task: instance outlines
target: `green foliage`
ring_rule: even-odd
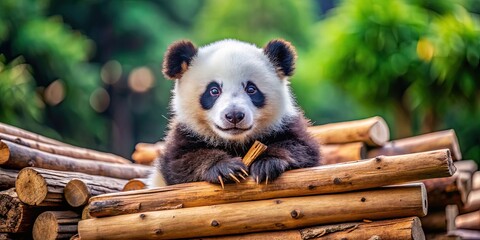
[[[284,38],[295,43],[296,46],[307,46],[311,38],[306,28],[313,23],[313,1],[307,1],[283,0],[271,1],[267,0],[249,1],[236,0],[232,1],[214,0],[207,0],[198,18],[198,23],[195,28],[198,38],[202,44],[226,38],[232,38],[255,43],[261,46],[273,38]]]

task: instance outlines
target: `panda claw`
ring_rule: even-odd
[[[240,183],[240,180],[231,173],[229,175],[232,179],[238,183]]]
[[[267,174],[266,179],[265,185],[268,185],[268,180],[269,178]]]
[[[222,189],[225,189],[223,180],[221,176],[219,174],[218,178],[221,185]]]
[[[249,176],[248,172],[244,169],[243,168],[239,169],[247,176]]]
[[[246,179],[242,174],[238,174],[238,176],[242,178],[243,180],[247,180]]]

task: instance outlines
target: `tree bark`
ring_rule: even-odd
[[[78,207],[86,205],[88,201],[92,196],[96,196],[102,194],[118,192],[122,191],[124,186],[128,183],[126,180],[117,179],[98,176],[88,175],[83,176],[78,176],[82,178],[75,178],[69,181],[66,185],[64,189],[64,195],[67,202],[70,206],[74,207]]]
[[[81,160],[65,156],[48,153],[34,149],[29,148],[4,140],[0,140],[0,166],[15,169],[21,169],[27,167],[37,167],[55,170],[73,172],[78,172],[95,175],[124,179],[140,178],[148,176],[152,167],[145,166],[137,164],[124,164],[101,162],[96,162],[85,160]]]
[[[266,239],[299,240],[322,239],[322,240],[353,239],[371,239],[375,237],[379,237],[379,239],[400,239],[423,240],[425,239],[420,220],[416,217],[408,217],[406,218],[402,218],[387,220],[382,220],[370,222],[358,222],[334,224],[293,230],[255,233],[227,236],[200,238],[200,240],[262,240]]]
[[[96,185],[100,187],[103,181],[107,185],[111,185],[115,184],[122,187],[126,181],[112,178],[93,176],[85,174],[72,172],[64,172],[38,168],[32,168],[28,167],[21,170],[18,175],[16,183],[16,189],[19,199],[23,202],[30,205],[47,206],[61,206],[66,205],[64,194],[64,190],[67,184],[73,179],[81,179],[87,182],[101,181]],[[92,193],[96,194],[99,192],[94,192]]]
[[[321,145],[320,149],[322,158],[320,159],[321,164],[332,164],[345,162],[358,160],[366,158],[366,148],[364,142],[353,142],[355,143],[337,144],[331,144]]]
[[[165,239],[186,238],[278,230],[283,230],[317,225],[369,219],[373,220],[380,219],[414,216],[425,216],[427,210],[426,201],[426,192],[422,183],[402,186],[388,187],[380,189],[339,194],[323,195],[265,200],[216,205],[192,208],[149,212],[117,216],[105,218],[94,218],[80,221],[78,230],[81,239]]]
[[[136,179],[132,179],[127,182],[123,188],[122,191],[128,191],[145,189],[147,186],[147,179],[143,178],[138,178]]]
[[[0,192],[0,232],[9,233],[19,233],[30,232],[32,228],[35,219],[41,212],[46,210],[45,208],[35,207],[27,205],[21,202],[18,197],[14,189],[13,188],[8,190]]]
[[[373,157],[381,155],[398,155],[402,154],[413,153],[443,149],[447,148],[452,152],[452,156],[453,160],[461,160],[462,157],[456,134],[454,130],[446,130],[444,131],[434,132],[432,133],[420,135],[412,137],[395,140],[387,143],[384,146],[372,149],[367,152],[367,157]]]
[[[389,140],[390,135],[388,126],[382,117],[373,117],[360,120],[344,122],[333,123],[322,125],[309,127],[308,132],[321,144],[337,144],[355,142],[364,142],[370,146],[382,146],[385,142]]]
[[[284,173],[276,180],[266,185],[258,185],[251,177],[239,184],[225,184],[225,190],[221,186],[204,182],[188,183],[150,189],[108,194],[94,197],[90,199],[89,209],[91,216],[98,217],[167,209],[173,209],[183,207],[193,207],[227,203],[284,197],[300,196],[351,191],[402,183],[430,178],[449,176],[455,171],[448,150],[440,150],[431,152],[394,156],[382,157],[366,160],[301,169],[293,170]]]
[[[99,152],[94,150],[88,149],[72,146],[62,146],[54,145],[46,143],[39,142],[32,140],[0,133],[0,139],[6,140],[23,146],[39,150],[50,153],[55,154],[66,156],[74,158],[107,162],[115,163],[130,164],[131,161],[116,155],[108,153]]]
[[[18,174],[18,171],[14,170],[0,168],[0,190],[6,190],[14,187],[15,185],[16,178]]]
[[[33,228],[32,234],[34,240],[47,240],[66,239],[70,239],[73,235],[77,234],[77,225],[80,219],[80,215],[72,211],[46,211],[39,215],[35,221]]]

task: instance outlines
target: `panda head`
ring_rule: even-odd
[[[295,49],[290,43],[283,40],[272,40],[263,49],[250,44],[234,40],[223,40],[197,49],[190,41],[179,41],[172,44],[167,50],[163,64],[163,72],[166,77],[175,81],[175,87],[173,93],[172,107],[177,122],[184,124],[196,134],[213,144],[242,143],[258,138],[281,128],[285,119],[298,114],[290,92],[288,78],[293,74],[296,55]]]

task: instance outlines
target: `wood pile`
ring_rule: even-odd
[[[113,154],[100,152],[70,145],[8,125],[0,123],[0,239],[69,239],[78,232],[78,223],[81,218],[82,206],[86,205],[91,197],[101,194],[121,191],[130,179],[147,177],[152,168],[144,165],[134,164],[129,160]]]
[[[273,182],[258,184],[251,178],[236,184],[217,185],[201,182],[174,185],[151,189],[144,189],[153,160],[162,154],[164,142],[154,144],[138,143],[132,157],[138,165],[116,155],[76,147],[0,123],[0,186],[4,191],[0,193],[0,239],[164,239],[185,238],[208,239],[424,239],[430,237],[446,236],[447,230],[452,235],[459,231],[475,234],[471,227],[476,217],[480,218],[480,192],[474,194],[480,187],[480,181],[475,182],[476,164],[472,161],[453,161],[462,159],[455,132],[449,130],[390,141],[388,126],[382,118],[375,117],[361,120],[328,124],[308,128],[321,147],[324,166],[288,171]]]

